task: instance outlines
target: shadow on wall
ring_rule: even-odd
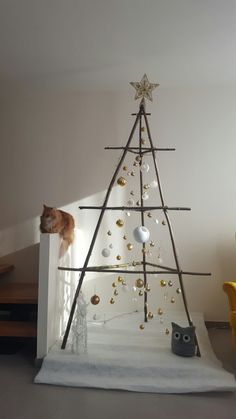
[[[38,282],[38,275],[39,253],[39,244],[35,244],[30,246],[29,246],[16,252],[10,253],[5,256],[0,258],[0,264],[4,264],[6,263],[15,265],[15,269],[9,273],[1,277],[1,283],[9,281],[30,283],[31,282]]]

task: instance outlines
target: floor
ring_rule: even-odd
[[[149,419],[153,418],[164,419],[174,418],[179,419],[204,419],[210,417],[217,419],[236,419],[236,393],[214,393],[179,395],[148,394],[119,391],[112,391],[89,389],[67,388],[33,384],[33,379],[37,371],[34,362],[32,351],[25,349],[13,355],[0,355],[0,419],[7,419],[116,419]],[[230,330],[226,329],[210,329],[209,333],[212,344],[216,354],[226,369],[236,375],[236,352],[232,346]]]

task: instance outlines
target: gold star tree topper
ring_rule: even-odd
[[[153,100],[152,97],[152,92],[155,88],[159,86],[159,84],[154,83],[150,83],[148,79],[146,74],[145,73],[140,82],[130,82],[131,85],[135,88],[136,92],[135,96],[135,100],[140,98],[145,99],[145,98],[151,101]]]

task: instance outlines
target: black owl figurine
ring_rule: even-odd
[[[185,357],[191,357],[195,355],[196,346],[195,343],[195,326],[182,327],[173,322],[172,323],[172,335],[171,344],[172,352],[177,355]]]

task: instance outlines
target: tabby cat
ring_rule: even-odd
[[[68,248],[72,243],[74,239],[74,229],[75,225],[73,216],[68,213],[58,209],[44,205],[43,213],[40,218],[41,221],[40,226],[40,231],[43,233],[58,233],[62,239],[60,249],[60,257],[64,256],[64,255]]]

